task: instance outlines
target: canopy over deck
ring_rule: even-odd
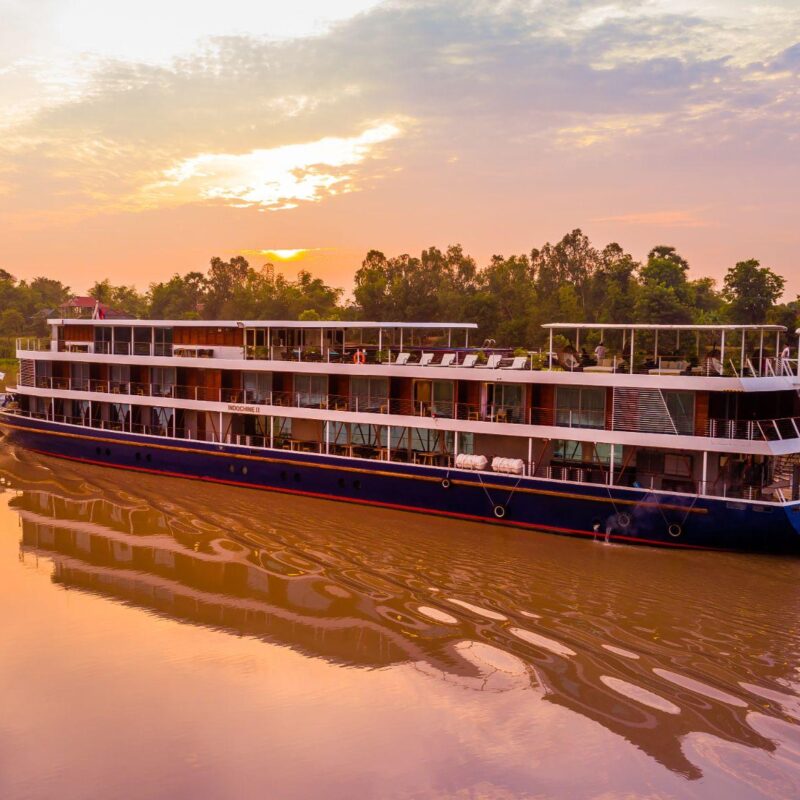
[[[554,351],[554,336],[556,332],[569,332],[575,335],[575,347],[579,347],[581,331],[600,332],[602,344],[604,332],[622,332],[622,357],[628,361],[627,368],[632,374],[635,369],[634,363],[637,357],[635,342],[644,340],[653,342],[647,348],[651,354],[654,365],[648,372],[659,374],[678,374],[686,370],[685,363],[676,356],[665,366],[659,353],[659,334],[674,333],[675,353],[680,349],[681,333],[693,334],[695,340],[696,356],[700,357],[700,342],[703,337],[707,344],[710,338],[713,348],[707,355],[714,372],[721,375],[730,367],[737,376],[751,375],[755,377],[763,375],[765,367],[765,334],[775,334],[775,364],[772,368],[773,373],[788,374],[790,360],[781,348],[781,337],[788,332],[786,326],[770,324],[677,324],[556,322],[543,324],[543,328],[549,331],[550,353]],[[738,368],[730,357],[733,350],[738,354]],[[797,361],[797,374],[800,378],[800,357]],[[726,337],[729,359],[726,362]],[[617,370],[617,362],[614,358],[613,370]]]
[[[546,329],[589,330],[610,330],[629,331],[634,330],[651,331],[655,330],[672,331],[696,331],[701,332],[744,331],[784,332],[788,329],[783,325],[729,324],[712,324],[708,325],[692,324],[659,324],[637,323],[578,323],[560,322],[543,324],[542,327]]]
[[[474,323],[430,322],[386,322],[335,320],[310,320],[306,321],[288,320],[167,320],[145,319],[83,319],[65,318],[63,319],[48,319],[49,325],[88,325],[127,327],[224,327],[318,329],[369,329],[458,330],[475,330],[478,326]]]

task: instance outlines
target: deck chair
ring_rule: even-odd
[[[442,357],[441,361],[437,366],[443,367],[447,367],[452,366],[455,359],[456,353],[445,353]]]
[[[434,353],[422,353],[419,362],[419,366],[426,366],[430,365],[434,357]]]
[[[478,365],[478,368],[493,369],[498,368],[502,359],[502,356],[498,354],[492,354],[488,359],[486,365]]]
[[[471,368],[475,366],[477,361],[477,354],[472,353],[465,356],[461,364],[453,364],[450,366],[457,366]]]
[[[505,369],[510,369],[517,370],[524,369],[527,361],[527,356],[518,356],[513,358],[512,363],[502,368]]]
[[[410,353],[406,352],[402,352],[398,354],[394,363],[397,365],[406,365],[408,362],[410,357]]]

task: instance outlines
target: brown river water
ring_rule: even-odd
[[[634,548],[301,498],[80,466],[0,446],[0,799],[45,798],[800,798],[800,559]]]

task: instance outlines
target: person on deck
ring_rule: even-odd
[[[606,356],[606,348],[602,339],[595,349],[595,356],[598,364],[600,364]]]

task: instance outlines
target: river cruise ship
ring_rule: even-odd
[[[787,330],[780,326],[724,326],[548,323],[549,347],[539,352],[498,348],[493,341],[474,342],[476,325],[460,323],[388,323],[344,321],[182,321],[53,319],[50,339],[18,340],[19,379],[0,414],[0,426],[10,440],[39,453],[100,465],[599,539],[674,547],[800,552],[800,363],[789,355]]]

